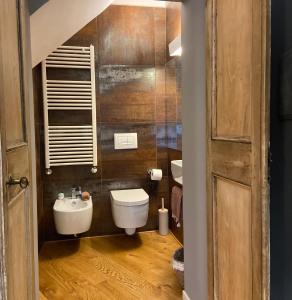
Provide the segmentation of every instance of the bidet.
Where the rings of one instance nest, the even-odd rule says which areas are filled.
[[[59,234],[68,235],[77,234],[85,232],[89,230],[91,225],[93,209],[92,200],[91,196],[88,201],[84,201],[78,198],[68,198],[58,199],[56,200],[53,208],[54,214],[54,218],[56,229]]]

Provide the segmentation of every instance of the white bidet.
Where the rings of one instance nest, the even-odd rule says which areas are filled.
[[[93,207],[92,203],[92,199],[90,196],[90,200],[84,201],[80,199],[76,198],[65,198],[60,200],[56,199],[53,209],[54,213],[54,217],[56,229],[59,234],[68,235],[77,234],[85,232],[89,230],[91,225],[92,219]]]

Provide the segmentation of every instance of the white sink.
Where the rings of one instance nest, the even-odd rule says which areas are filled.
[[[172,161],[171,162],[171,169],[173,177],[174,180],[178,183],[182,185],[183,185],[183,177],[182,168],[183,168],[182,164],[182,160],[174,160]]]

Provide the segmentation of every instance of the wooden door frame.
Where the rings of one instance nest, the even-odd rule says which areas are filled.
[[[27,0],[15,0],[17,3],[20,21],[19,25],[20,41],[20,51],[22,63],[22,69],[23,87],[22,96],[24,100],[26,126],[27,130],[27,134],[26,138],[30,155],[29,159],[30,173],[30,193],[29,222],[30,226],[28,230],[32,241],[29,241],[30,256],[29,257],[29,264],[32,265],[31,272],[28,276],[30,278],[31,286],[29,286],[30,299],[38,299],[39,284],[38,281],[38,258],[37,217],[36,176],[35,141],[35,130],[34,117],[33,96],[32,73],[30,38],[30,18]],[[7,241],[6,237],[7,229],[7,218],[8,204],[6,190],[6,168],[5,164],[6,160],[5,122],[5,118],[1,117],[5,113],[3,95],[1,91],[4,90],[0,88],[0,280],[1,299],[6,300],[8,296],[7,271]],[[3,73],[0,72],[0,87],[1,87]],[[0,40],[0,46],[6,42]],[[1,47],[0,54],[1,56]]]
[[[2,130],[0,130],[0,284],[1,296],[3,300],[7,299],[8,290],[7,283],[6,258],[6,238],[5,234],[6,230],[6,221],[7,202],[4,194],[5,184],[5,179],[3,175],[5,173],[5,169],[3,165],[3,161],[5,161],[5,154],[3,150],[3,144],[4,140],[3,137]],[[2,106],[0,104],[0,126],[2,129],[3,118],[1,118]],[[2,95],[0,93],[0,103],[3,103],[2,99]],[[1,72],[0,73],[0,83],[2,79]],[[1,93],[1,88],[0,91]]]
[[[261,299],[266,300],[270,299],[270,231],[269,218],[270,214],[269,209],[269,179],[268,175],[269,127],[269,118],[270,78],[270,25],[271,19],[270,4],[270,0],[261,0],[260,4],[261,16],[259,20],[261,28],[261,36],[256,38],[261,38],[261,43],[262,47],[260,56],[261,62],[261,79],[259,83],[261,86],[261,94],[259,99],[261,108],[260,119],[261,127],[256,144],[261,150],[260,157],[253,157],[252,159],[258,159],[257,165],[259,166],[257,174],[253,174],[257,186],[260,191],[261,219],[259,224],[262,229],[259,244],[261,247],[261,273],[258,278],[261,282]],[[211,153],[210,144],[208,139],[210,135],[212,123],[210,113],[215,91],[212,83],[217,79],[214,77],[215,71],[215,50],[216,40],[214,36],[216,13],[214,7],[214,3],[218,0],[206,0],[206,29],[207,33],[206,46],[206,81],[207,127],[207,160],[206,164],[207,168],[207,210],[208,252],[208,299],[214,300],[214,265],[213,208],[212,181],[210,177],[211,171],[211,163],[208,159],[209,154]]]
[[[265,75],[263,79],[262,90],[263,108],[261,140],[265,146],[262,150],[261,165],[261,171],[263,175],[261,184],[262,188],[262,251],[263,255],[262,264],[263,288],[263,299],[269,299],[269,203],[268,174],[268,150],[266,142],[269,138],[268,122],[269,118],[269,74],[270,56],[269,52],[270,40],[269,35],[270,21],[269,0],[263,0],[263,6],[262,27],[266,34],[262,37],[263,53],[262,61]],[[27,97],[26,106],[29,110],[30,120],[29,119],[30,126],[29,143],[32,154],[31,169],[33,171],[31,178],[33,188],[32,193],[33,201],[34,205],[32,213],[34,222],[33,221],[34,245],[32,248],[34,250],[35,278],[35,285],[34,290],[35,298],[37,298],[38,284],[37,240],[36,198],[36,189],[34,142],[34,126],[32,93],[31,64],[31,58],[30,53],[25,53],[26,59],[24,68],[28,75],[29,84],[30,88],[27,92],[29,96]],[[3,166],[2,162],[5,161],[5,156],[3,156],[3,140],[2,127],[1,125],[0,134],[1,143],[0,146],[0,225],[0,287],[3,299],[7,299],[7,290],[5,248],[5,196],[3,192],[5,188],[5,178],[3,178]],[[209,5],[212,0],[207,0],[207,12],[206,16],[207,32],[207,54],[206,58],[207,66],[207,102],[209,102],[212,95],[210,94],[211,72],[212,68],[208,63],[212,58],[211,51],[212,47],[209,43],[210,39],[210,22],[211,18]],[[211,264],[213,260],[210,244],[210,238],[212,239],[210,232],[212,221],[212,215],[208,214],[208,252],[209,296],[211,288],[213,292],[213,270]],[[210,207],[210,195],[208,195],[208,212]],[[4,109],[0,106],[0,121],[2,124],[1,112]],[[29,40],[29,31],[25,34]],[[0,93],[0,104],[4,101],[1,101],[2,96]],[[24,27],[29,29],[29,25]]]

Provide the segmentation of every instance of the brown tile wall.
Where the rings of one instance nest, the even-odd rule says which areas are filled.
[[[175,149],[182,151],[182,120],[181,111],[182,107],[181,79],[181,57],[174,57],[166,63],[166,91],[165,95],[166,99],[166,107],[167,139],[167,144],[168,148]]]
[[[112,218],[109,190],[118,189],[144,188],[150,196],[150,207],[148,223],[142,230],[149,230],[156,229],[158,225],[157,210],[160,206],[160,198],[164,197],[168,206],[169,193],[168,176],[167,124],[166,120],[168,112],[166,104],[165,89],[166,41],[166,10],[161,8],[148,8],[121,6],[111,6],[101,15],[86,26],[69,40],[65,45],[95,46],[96,56],[97,115],[98,133],[99,168],[97,174],[92,175],[88,166],[57,167],[53,169],[53,174],[49,176],[44,174],[43,126],[42,109],[41,75],[39,66],[34,69],[36,104],[36,119],[37,148],[39,155],[38,175],[39,205],[39,230],[42,240],[53,240],[65,238],[56,233],[54,224],[52,207],[58,193],[63,192],[70,195],[71,186],[82,186],[83,190],[87,190],[92,193],[94,204],[94,212],[91,230],[83,236],[103,235],[123,232],[114,225]],[[119,132],[137,132],[139,148],[135,150],[114,150],[113,139],[113,134]],[[60,112],[50,113],[50,118],[56,124],[74,124],[78,122],[90,122],[90,116],[86,113],[71,114]],[[48,72],[49,78],[86,79],[88,75],[86,71],[59,70],[53,69]],[[147,168],[162,168],[164,172],[163,180],[159,183],[150,181],[147,175]]]
[[[181,57],[169,57],[168,47],[169,43],[175,39],[181,32],[181,3],[168,3],[166,10],[166,35],[167,57],[167,61],[165,67],[165,101],[166,139],[165,143],[168,149],[167,158],[168,156],[168,169],[170,170],[171,160],[175,160],[182,159],[182,118],[181,113],[182,105],[181,98],[182,100],[181,83]],[[170,217],[170,228],[173,233],[180,242],[183,243],[183,217],[181,223],[181,227],[178,228],[172,218]],[[169,172],[169,197],[171,197],[171,193],[173,186],[178,185],[172,178],[171,172]],[[170,215],[171,217],[171,206],[170,208]]]
[[[167,47],[171,41],[172,42],[175,38],[181,34],[181,3],[177,2],[172,2],[174,3],[169,3],[167,4],[166,13],[166,26],[167,30],[166,35],[166,41]],[[167,52],[167,60],[168,62],[171,58]]]
[[[173,219],[170,217],[170,228],[173,233],[178,240],[183,244],[183,214],[181,211],[181,227],[177,227],[177,226]],[[171,168],[170,164],[172,160],[178,160],[182,159],[182,151],[173,149],[168,149],[169,165],[169,169]],[[182,188],[182,186],[178,183],[173,180],[172,176],[169,176],[169,195],[171,195],[172,188],[175,186]],[[170,213],[169,215],[171,216],[171,206],[170,209]]]
[[[180,80],[181,68],[180,59],[168,57],[168,43],[176,37],[180,30],[180,4],[174,3],[165,9],[122,6],[112,6],[86,26],[65,43],[66,45],[95,46],[96,63],[97,109],[99,167],[97,174],[92,175],[88,166],[55,167],[51,176],[44,175],[44,167],[43,118],[41,80],[41,69],[38,65],[34,70],[36,137],[38,160],[37,170],[38,176],[38,205],[39,237],[40,247],[43,241],[69,238],[58,235],[55,230],[52,207],[59,191],[70,195],[71,186],[79,186],[92,193],[94,204],[93,222],[90,231],[83,236],[103,235],[123,232],[114,225],[112,218],[109,191],[116,189],[144,188],[150,196],[150,207],[148,223],[142,230],[157,229],[157,210],[160,206],[161,197],[165,198],[167,208],[169,204],[169,194],[174,183],[170,173],[170,160],[181,158],[181,93]],[[70,124],[91,123],[89,112],[71,113],[59,111],[50,114],[50,120],[55,124]],[[119,132],[138,132],[138,150],[114,150],[113,135]],[[84,80],[89,79],[87,71],[51,69],[47,76],[52,79]],[[161,182],[151,182],[147,175],[147,168],[162,168],[164,176]],[[178,239],[182,242],[182,229],[176,229],[171,221],[171,227]]]
[[[166,99],[166,113],[165,117],[167,125],[167,141],[168,148],[182,150],[182,120],[181,111],[182,107],[181,96],[181,57],[169,57],[168,44],[181,34],[181,3],[177,3],[173,2],[167,4],[166,13],[166,35],[167,57],[166,67],[165,70],[166,74],[165,78],[166,82],[166,91],[165,95]]]

